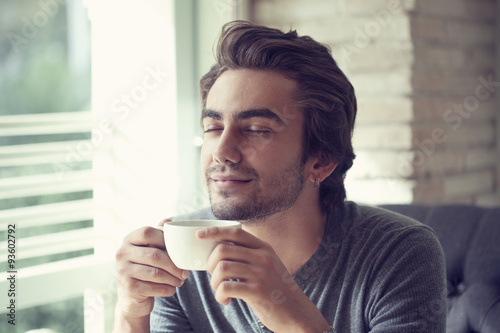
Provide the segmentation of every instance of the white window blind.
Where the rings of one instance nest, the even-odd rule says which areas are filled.
[[[71,170],[72,164],[68,163],[68,147],[75,146],[84,141],[56,141],[52,142],[6,145],[0,147],[0,167],[4,169],[15,169],[28,165],[35,166],[45,166],[45,172],[42,167],[40,173],[10,177],[1,177],[0,182],[0,199],[3,205],[0,217],[1,230],[5,232],[10,224],[16,226],[16,268],[22,269],[30,265],[21,263],[33,259],[79,251],[93,252],[93,223],[87,223],[87,227],[74,227],[70,225],[93,220],[93,206],[91,198],[55,202],[10,208],[8,200],[23,198],[86,192],[91,192],[93,187],[91,164],[86,168]],[[66,114],[56,113],[0,116],[0,137],[19,136],[25,137],[58,133],[89,133],[90,123],[90,112],[75,112]],[[53,230],[58,232],[40,232],[35,236],[21,237],[30,234],[30,229]],[[2,249],[8,248],[7,237],[3,237],[0,245]],[[7,267],[7,256],[1,256],[0,261],[3,268]],[[58,231],[63,223],[69,231]],[[91,161],[91,156],[78,162]]]
[[[57,229],[58,225],[75,223],[93,220],[92,198],[8,208],[8,200],[19,198],[92,191],[92,176],[91,163],[87,168],[71,170],[72,166],[68,161],[68,147],[76,146],[84,141],[58,141],[52,142],[9,145],[0,147],[0,167],[13,169],[29,165],[37,165],[46,166],[46,172],[0,179],[0,198],[4,206],[0,215],[0,223],[4,232],[9,224],[16,224],[17,242],[23,246],[17,246],[17,261],[82,250],[93,250],[92,224],[85,228],[53,233],[47,233],[37,236],[19,238],[24,234],[29,234],[29,228]],[[90,112],[74,112],[65,114],[57,113],[51,114],[11,115],[0,117],[0,135],[4,137],[9,136],[32,136],[59,133],[89,132],[90,124]],[[0,245],[2,249],[7,248],[5,237]],[[79,162],[91,161],[91,155]],[[5,256],[0,259],[5,268]]]
[[[24,315],[34,307],[82,297],[87,287],[103,288],[110,279],[110,260],[96,256],[95,249],[99,239],[94,227],[94,211],[93,190],[95,179],[93,169],[92,152],[81,151],[93,140],[92,133],[94,126],[90,109],[90,29],[86,11],[81,1],[48,1],[30,2],[2,2],[0,11],[8,16],[10,20],[2,20],[1,30],[8,38],[2,48],[0,84],[0,242],[1,249],[0,264],[1,313],[0,332],[23,332],[28,329],[47,327],[48,321],[40,322],[38,327],[28,327]],[[13,311],[6,306],[13,303],[15,307],[14,318],[6,316]],[[84,313],[80,313],[78,326],[82,328]],[[76,318],[69,318],[67,322],[77,326]],[[7,319],[15,319],[16,326],[7,323]],[[71,328],[59,325],[64,332]],[[14,280],[6,278],[14,276]]]

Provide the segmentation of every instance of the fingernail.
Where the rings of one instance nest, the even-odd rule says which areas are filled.
[[[189,276],[189,271],[185,270],[181,273],[181,275],[183,279],[187,279]]]

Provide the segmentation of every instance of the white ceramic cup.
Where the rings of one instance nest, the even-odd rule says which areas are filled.
[[[220,220],[184,220],[182,221],[174,221],[165,223],[163,227],[164,235],[167,252],[173,262],[178,268],[186,270],[207,270],[209,256],[217,244],[217,242],[204,240],[197,238],[196,235],[197,230],[209,227],[234,227],[241,228],[241,223],[236,221]]]

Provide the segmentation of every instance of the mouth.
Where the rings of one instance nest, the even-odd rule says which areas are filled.
[[[237,177],[212,177],[208,180],[212,182],[216,187],[225,189],[234,188],[246,185],[252,181],[252,179],[249,179]]]

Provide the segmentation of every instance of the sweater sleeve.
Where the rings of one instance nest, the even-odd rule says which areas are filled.
[[[381,249],[373,263],[371,292],[365,310],[365,319],[372,333],[415,333],[419,332],[434,333],[445,332],[446,318],[446,292],[444,255],[439,242],[433,231],[425,226],[413,226],[392,232],[387,235],[386,245]]]

